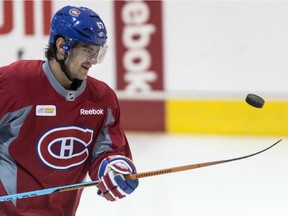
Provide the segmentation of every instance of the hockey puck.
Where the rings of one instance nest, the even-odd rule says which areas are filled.
[[[254,94],[249,94],[245,97],[247,98],[245,99],[248,104],[254,107],[258,108],[262,108],[265,102],[264,99],[259,96],[258,96]]]

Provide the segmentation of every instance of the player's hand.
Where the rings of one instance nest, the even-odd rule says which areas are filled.
[[[133,180],[125,179],[125,175],[131,174],[135,174],[137,172],[135,167],[133,163],[129,158],[119,155],[115,156],[110,156],[106,158],[101,162],[98,173],[98,176],[102,181],[99,182],[97,186],[99,190],[98,189],[98,194],[104,197],[110,201],[114,201],[123,198],[127,195],[132,193],[136,189],[138,185],[138,179]]]

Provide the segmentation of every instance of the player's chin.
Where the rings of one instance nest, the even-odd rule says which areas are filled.
[[[85,73],[83,72],[79,73],[73,78],[80,80],[86,80],[88,78],[88,74],[86,71]]]
[[[81,71],[78,75],[80,80],[83,80],[87,79],[88,75],[88,73],[89,69],[85,69],[81,70]]]
[[[78,79],[81,80],[86,80],[88,78],[88,74],[81,74]]]

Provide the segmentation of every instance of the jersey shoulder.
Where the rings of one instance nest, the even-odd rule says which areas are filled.
[[[26,92],[31,90],[35,84],[40,83],[38,82],[41,78],[41,76],[44,76],[42,65],[45,62],[41,60],[19,60],[9,65],[2,67],[0,67],[0,85],[2,90],[12,94],[16,96],[22,95]]]
[[[87,86],[89,90],[90,96],[90,98],[94,98],[96,100],[100,100],[109,104],[111,105],[109,106],[118,106],[118,100],[115,91],[106,83],[100,80],[96,79],[92,77],[88,77],[87,82]]]
[[[1,78],[6,79],[6,80],[9,79],[17,81],[26,81],[32,79],[30,78],[35,78],[35,74],[39,73],[43,71],[42,66],[42,64],[45,62],[41,60],[19,60],[6,66],[0,67],[0,74]]]

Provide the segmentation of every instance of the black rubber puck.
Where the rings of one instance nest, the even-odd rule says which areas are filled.
[[[245,97],[247,98],[245,99],[248,104],[252,106],[257,108],[261,108],[263,107],[265,102],[264,99],[257,95],[253,94],[249,94]]]

